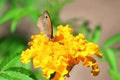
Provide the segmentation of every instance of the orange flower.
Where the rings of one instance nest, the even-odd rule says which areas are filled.
[[[21,57],[21,61],[25,64],[29,62],[31,58],[33,60],[33,64],[34,68],[40,68],[43,72],[43,76],[47,78],[48,80],[54,73],[54,77],[53,75],[52,80],[65,80],[64,76],[69,76],[69,73],[73,67],[81,61],[82,61],[84,66],[91,67],[92,67],[91,75],[97,76],[100,71],[98,68],[98,63],[96,63],[96,60],[91,56],[95,55],[99,57],[103,57],[102,56],[99,51],[99,47],[95,44],[91,42],[88,42],[85,38],[83,34],[79,34],[79,35],[74,37],[72,34],[73,30],[69,27],[69,25],[64,26],[60,25],[58,28],[57,32],[55,36],[52,40],[47,39],[45,35],[42,33],[41,33],[37,35],[33,35],[32,37],[33,41],[32,41],[27,44],[31,47],[30,48],[22,52]]]

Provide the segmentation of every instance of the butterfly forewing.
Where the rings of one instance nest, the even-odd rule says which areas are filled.
[[[53,29],[50,16],[48,12],[46,11],[44,11],[42,15],[39,17],[37,25],[39,27],[40,31],[44,33],[49,39],[52,39],[53,35]]]

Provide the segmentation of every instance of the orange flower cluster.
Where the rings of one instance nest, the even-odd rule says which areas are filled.
[[[31,47],[30,48],[22,52],[21,57],[21,61],[25,64],[29,62],[31,58],[33,60],[33,64],[34,68],[40,68],[43,72],[43,76],[49,79],[53,73],[54,75],[54,77],[50,80],[65,80],[64,76],[69,76],[69,73],[73,67],[81,61],[82,61],[84,66],[91,67],[92,67],[91,75],[97,76],[100,71],[98,68],[98,63],[96,63],[96,60],[91,56],[95,55],[99,57],[102,57],[102,55],[100,54],[98,45],[95,44],[91,42],[88,42],[85,38],[83,34],[78,34],[77,36],[73,36],[72,32],[74,31],[69,27],[69,25],[64,26],[60,25],[59,27],[58,25],[58,29],[56,33],[56,34],[52,40],[47,39],[47,37],[42,33],[41,33],[37,35],[33,35],[32,37],[33,41],[32,41],[27,44]]]

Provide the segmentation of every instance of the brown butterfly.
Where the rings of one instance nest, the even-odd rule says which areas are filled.
[[[49,11],[44,11],[42,15],[40,16],[38,20],[37,25],[39,27],[40,31],[44,33],[48,39],[52,39],[53,35],[53,29],[50,16],[48,12]]]

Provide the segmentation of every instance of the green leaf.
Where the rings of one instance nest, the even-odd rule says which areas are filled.
[[[16,35],[14,34],[12,35],[6,36],[0,39],[0,56],[4,58],[9,57],[7,56],[13,55],[17,53],[21,53],[21,51],[25,48],[25,44],[26,40],[22,37],[20,35]]]
[[[24,0],[22,1],[26,7],[34,7],[35,5],[36,4],[34,0]],[[33,4],[34,2],[35,4]]]
[[[105,57],[111,69],[116,72],[118,71],[118,67],[116,58],[115,53],[115,51],[113,49],[109,48],[105,48],[103,47],[102,49],[104,53],[104,57]]]
[[[25,16],[33,13],[33,14],[38,12],[34,9],[33,10],[30,6],[30,8],[25,8],[23,9],[17,14],[16,15],[13,19],[12,23],[11,24],[11,29],[10,27],[11,32],[14,32],[16,30],[17,26],[17,24],[21,18]]]
[[[20,67],[12,67],[5,70],[6,71],[13,71],[21,73],[26,75],[30,77],[35,80],[37,80],[36,75],[35,77],[34,73],[27,69]]]
[[[0,76],[0,80],[8,80],[10,79],[5,79],[5,78]]]
[[[115,35],[110,38],[104,42],[103,46],[106,47],[110,47],[116,43],[120,41],[120,33],[119,33]]]
[[[97,25],[94,31],[93,30],[92,40],[93,42],[98,43],[100,39],[101,30],[100,26],[101,27],[99,24],[98,27]]]
[[[36,23],[41,14],[41,12],[39,11],[33,11],[31,15],[32,20]],[[36,24],[35,25],[36,27]]]
[[[120,73],[116,72],[112,70],[109,70],[108,72],[113,79],[114,80],[120,80]]]
[[[86,34],[88,29],[88,25],[89,23],[90,22],[86,21],[80,26],[80,32],[84,34]]]
[[[16,14],[17,14],[22,10],[20,9],[12,8],[10,9],[6,12],[5,13],[0,19],[0,24],[1,24],[16,16]]]
[[[89,23],[90,22],[86,20],[80,27],[80,32],[85,35],[88,41],[92,41],[91,35],[92,37],[92,32],[90,28],[88,27]]]
[[[0,71],[4,71],[4,70],[9,68],[13,66],[18,66],[20,63],[20,56],[17,54],[16,54],[9,56],[9,57],[1,62],[0,67]]]
[[[12,22],[10,29],[10,30],[12,33],[16,30],[18,19],[14,19]]]
[[[11,80],[20,80],[18,78],[12,77],[2,72],[1,74],[0,72],[0,77],[3,77],[4,79]]]
[[[89,28],[87,28],[86,33],[85,35],[88,41],[92,41],[92,36],[91,38],[92,34],[92,30]]]
[[[27,12],[27,10],[23,9],[17,14],[16,15],[13,19],[11,25],[10,31],[13,32],[16,30],[18,21],[24,16],[25,16],[25,15]]]
[[[4,75],[5,74],[11,77],[16,78],[16,80],[35,80],[31,78],[27,75],[23,74],[19,72],[13,71],[4,71]],[[14,80],[14,79],[13,78],[13,80]]]
[[[6,80],[20,80],[18,78],[12,77],[11,76],[6,74],[2,72],[0,72],[0,77],[1,77],[5,79]],[[0,79],[1,80],[3,79],[0,78]]]

